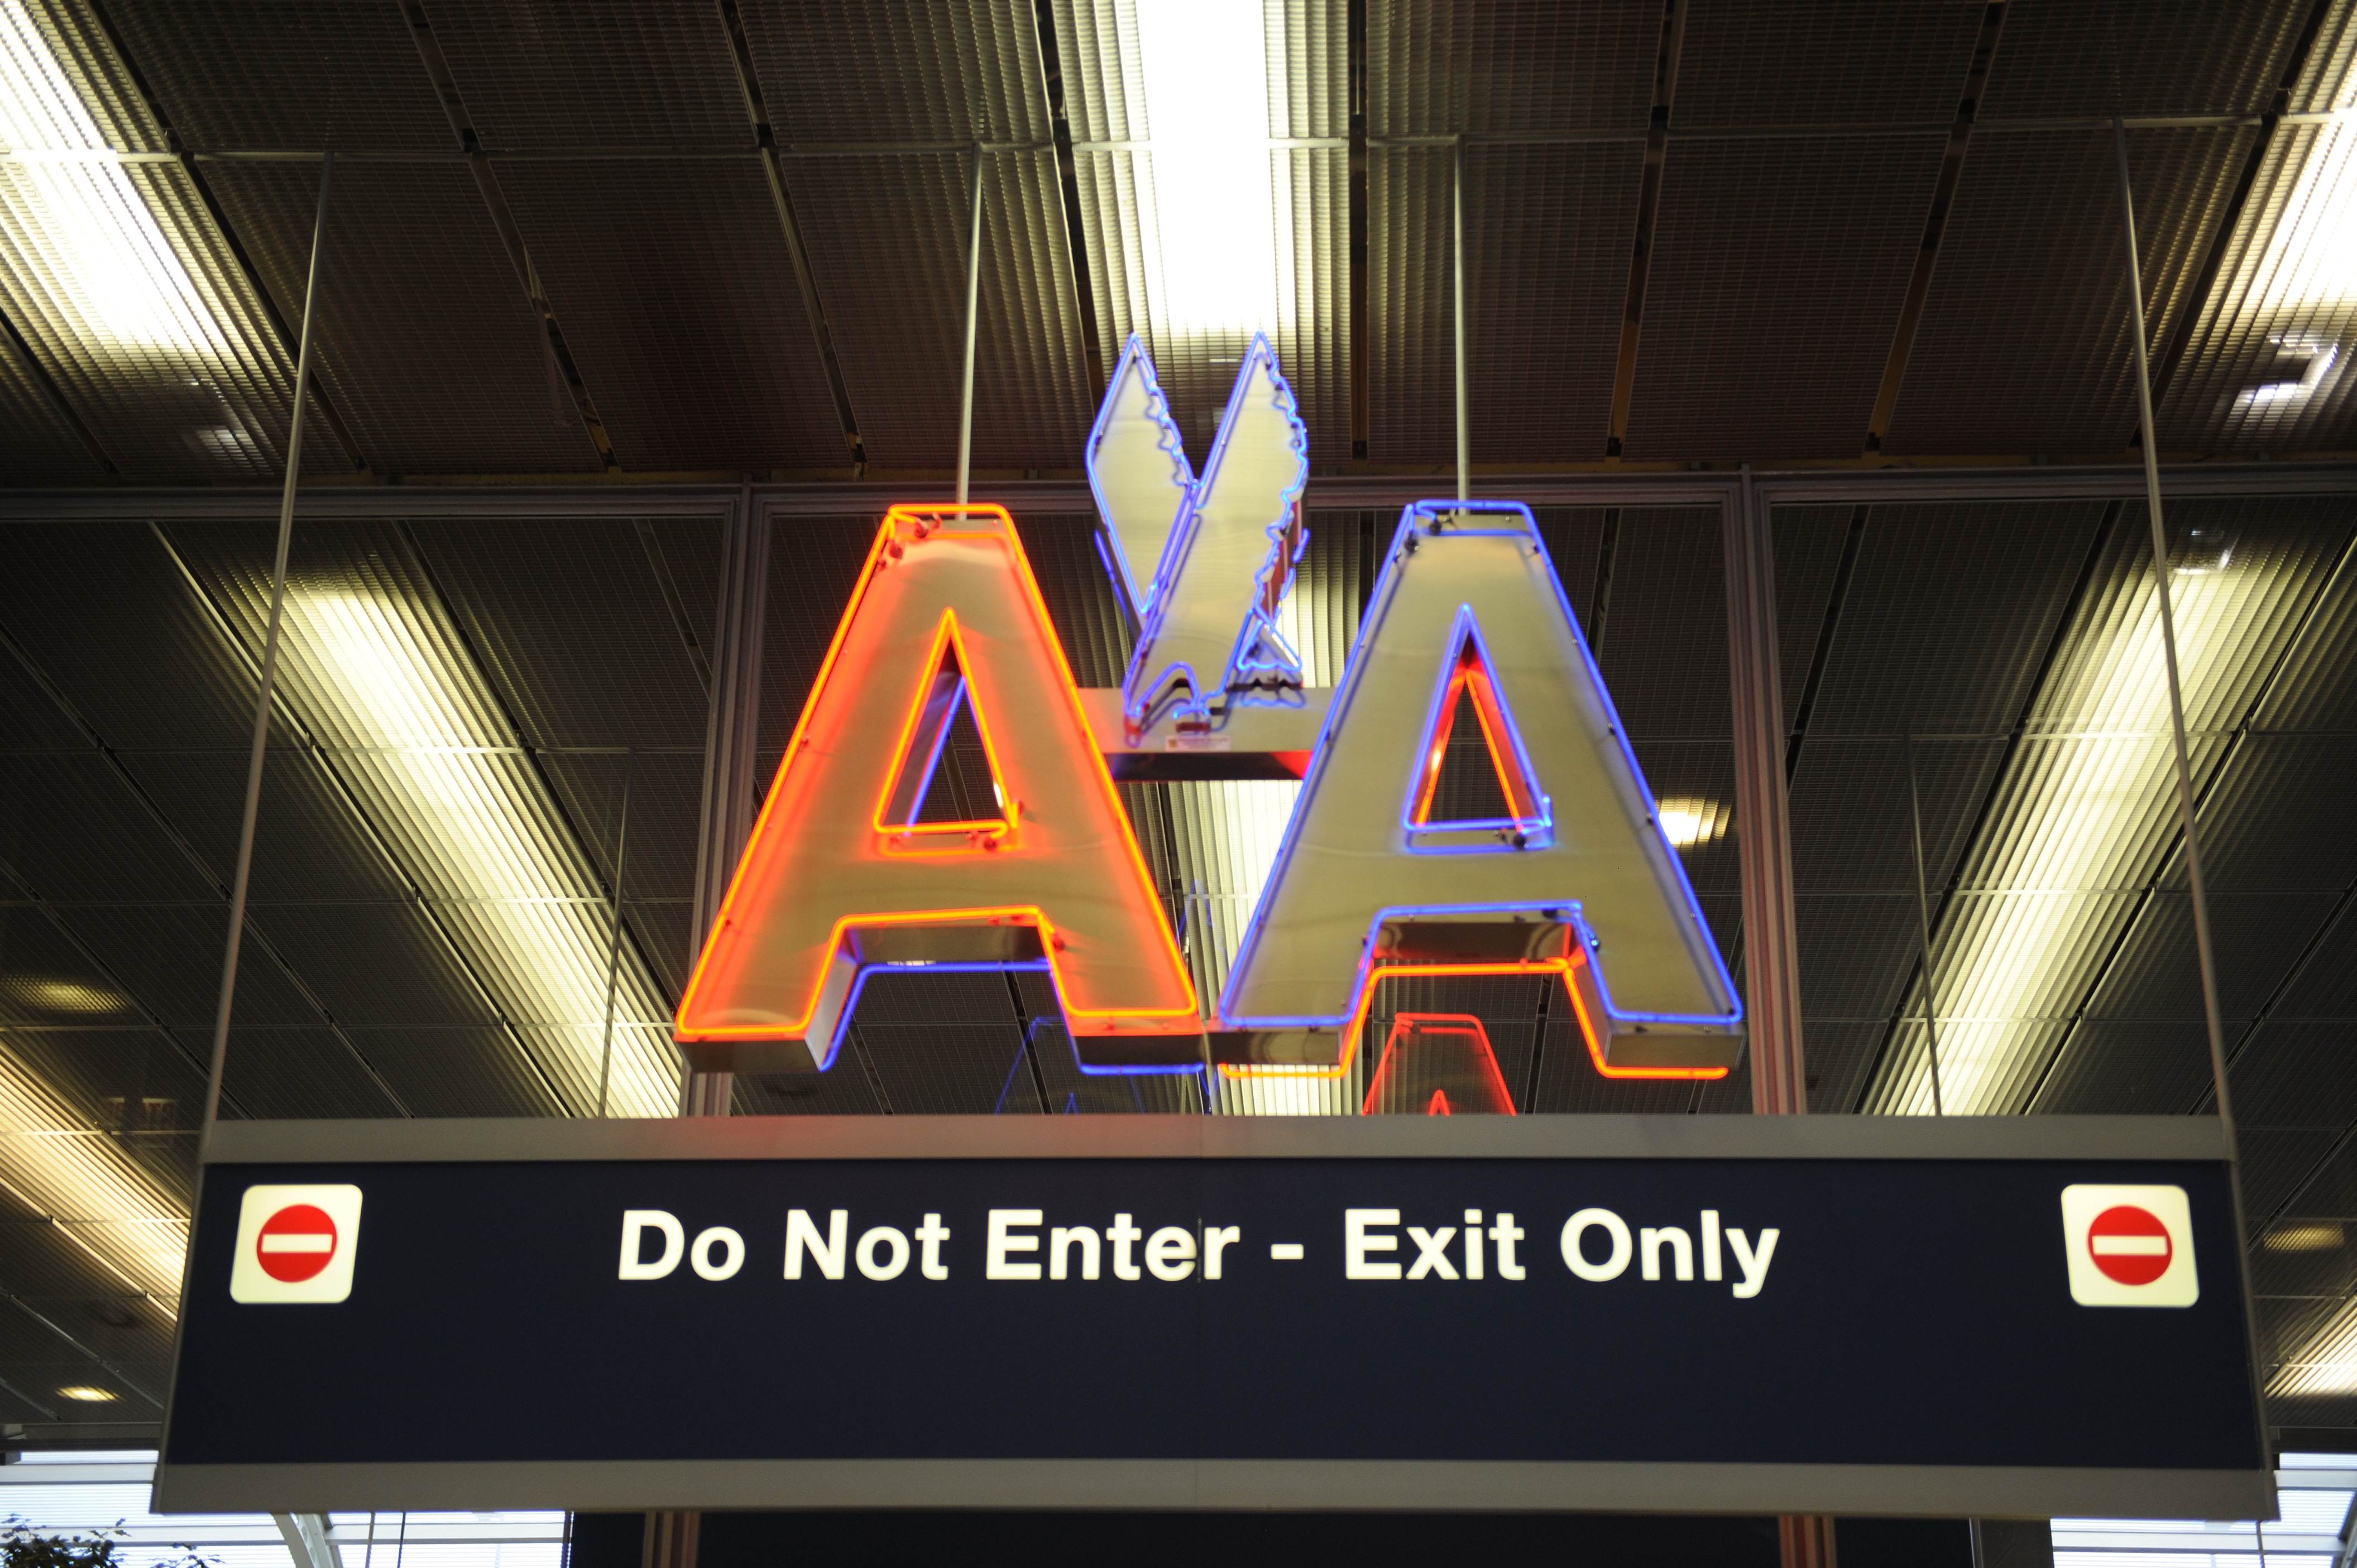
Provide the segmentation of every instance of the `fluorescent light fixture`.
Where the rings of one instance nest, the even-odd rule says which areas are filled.
[[[1150,252],[1158,251],[1157,326],[1180,338],[1275,329],[1278,307],[1266,19],[1263,0],[1137,0],[1136,16],[1153,195]]]
[[[54,1232],[79,1249],[132,1294],[147,1295],[167,1316],[175,1313],[187,1234],[185,1201],[138,1161],[122,1139],[91,1128],[87,1120],[47,1085],[34,1067],[9,1048],[8,1031],[0,1031],[0,1188],[30,1212],[48,1220]]]
[[[1944,1108],[1949,1115],[2016,1112],[2115,928],[2096,906],[2139,884],[2178,808],[2158,604],[2144,572],[2103,613],[2087,617],[2083,635],[2098,641],[2057,671],[2057,688],[2040,699],[2040,714],[2070,714],[2068,727],[2037,721],[2000,787],[2003,808],[1968,865],[1962,890],[1936,934],[1937,1047]],[[2190,727],[2201,728],[2205,700],[2224,692],[2238,645],[2273,607],[2278,583],[2266,568],[2242,564],[2174,578],[2172,598]],[[1933,1105],[1916,993],[1910,991],[1896,1067],[1878,1082],[1868,1109],[1884,1113],[1931,1114]]]
[[[43,1012],[59,1015],[103,1015],[126,1010],[128,1005],[122,996],[102,987],[70,979],[28,977],[7,980],[5,987],[24,1002]]]
[[[485,693],[475,690],[471,664],[434,618],[391,587],[380,593],[290,584],[283,655],[286,682],[305,720],[361,796],[513,1022],[523,1028],[578,1112],[594,1108],[607,1002],[611,908],[526,759],[514,754]],[[664,1116],[677,1110],[677,1060],[667,1042],[667,1008],[626,944],[618,1004],[608,1106],[618,1115]]]
[[[0,161],[0,239],[21,251],[16,270],[20,285],[42,295],[52,316],[91,346],[147,362],[205,364],[229,349],[208,305],[103,135],[22,0],[0,0],[0,146],[9,155]]]
[[[2303,1252],[2335,1250],[2344,1244],[2344,1230],[2339,1224],[2306,1223],[2277,1227],[2266,1234],[2263,1244],[2266,1251],[2281,1252]]]
[[[59,1388],[57,1391],[61,1398],[82,1402],[113,1402],[119,1397],[113,1391],[94,1385],[71,1385]]]
[[[2271,1399],[2357,1392],[2357,1299],[2342,1305],[2276,1371],[2266,1391]]]
[[[1725,834],[1730,820],[1727,809],[1719,803],[1695,798],[1668,798],[1657,802],[1657,814],[1665,836],[1674,847],[1684,849],[1717,840]]]

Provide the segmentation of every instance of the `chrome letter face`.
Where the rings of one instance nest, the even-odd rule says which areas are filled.
[[[1598,1068],[1611,1076],[1720,1076],[1740,1046],[1741,1009],[1527,510],[1515,503],[1423,501],[1405,510],[1270,879],[1220,1003],[1222,1027],[1246,1036],[1230,1072],[1343,1071],[1381,976],[1533,972],[1561,974]],[[1454,822],[1431,819],[1437,772],[1460,699],[1469,699],[1507,803],[1506,816]]]
[[[1194,479],[1180,437],[1141,340],[1132,333],[1119,360],[1086,448],[1085,464],[1093,495],[1108,533],[1107,564],[1141,623],[1152,607],[1156,569],[1192,497]]]
[[[674,1032],[682,1041],[771,1041],[775,1048],[737,1058],[787,1070],[829,1066],[866,974],[881,966],[1044,968],[1053,975],[1065,1019],[1086,1062],[1096,1041],[1122,1038],[1121,1063],[1200,1065],[1200,1027],[1194,991],[1086,721],[1010,518],[998,507],[894,508],[888,515],[680,1007]],[[961,706],[971,707],[990,768],[996,814],[973,822],[922,822],[920,809],[951,723]]]
[[[1140,343],[1133,337],[1125,351],[1089,446],[1090,478],[1142,628],[1124,687],[1124,713],[1131,730],[1212,728],[1240,702],[1300,703],[1300,660],[1275,624],[1306,539],[1296,505],[1308,478],[1307,440],[1292,392],[1265,338],[1256,337],[1244,357],[1201,479],[1190,482],[1183,449]],[[1172,486],[1183,488],[1175,523],[1162,522]],[[1159,540],[1159,554],[1149,563],[1139,553]]]
[[[1424,501],[1407,507],[1338,687],[1311,690],[1277,623],[1302,550],[1307,434],[1269,342],[1255,337],[1239,371],[1205,472],[1195,477],[1143,345],[1130,338],[1086,449],[1106,564],[1140,620],[1123,687],[1077,692],[1009,516],[999,507],[890,508],[681,1004],[673,1034],[706,1070],[827,1070],[868,975],[879,968],[1031,969],[1050,972],[1080,1071],[1345,1076],[1380,982],[1387,976],[1533,974],[1560,977],[1598,1072],[1608,1077],[1718,1079],[1738,1059],[1743,1013],[1527,509],[1515,503]],[[1206,1017],[1112,778],[1305,780],[1215,1012]],[[1361,1102],[1367,1113],[1513,1113],[1516,1108],[1478,1018],[1403,1014]],[[928,820],[925,799],[960,714],[971,714],[995,797],[955,822]],[[1449,814],[1441,768],[1457,725],[1478,728],[1497,784],[1494,806]],[[1117,1279],[1134,1267],[1125,1217],[1104,1234]],[[1705,1232],[1706,1272],[1717,1267],[1717,1233]]]

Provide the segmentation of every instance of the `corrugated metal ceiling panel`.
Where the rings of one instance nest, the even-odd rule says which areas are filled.
[[[323,149],[449,153],[457,150],[449,125],[397,5],[310,4],[300,0],[266,0],[237,5],[190,5],[179,0],[106,0],[107,13],[120,29],[126,49],[185,144],[199,151]]]
[[[2108,132],[1992,134],[1984,126],[1965,163],[1885,449],[1893,453],[2100,453],[2119,451],[2137,422],[2114,140]],[[2167,340],[2250,145],[2251,130],[2132,130],[2127,137],[2148,332],[2154,343]]]
[[[1952,118],[1967,74],[1985,7],[1983,0],[1946,0],[1897,6],[1862,0],[1698,0],[1687,15],[1678,69],[1674,120],[1681,129],[1846,124],[1941,124]]]
[[[1477,462],[1586,462],[1604,455],[1642,159],[1641,142],[1610,144],[1472,147],[1466,152],[1467,317],[1473,456]],[[1445,148],[1375,150],[1370,154],[1370,460],[1441,463],[1454,458],[1455,444],[1450,261],[1450,153]]]
[[[465,100],[471,123],[488,150],[560,152],[597,148],[751,150],[756,139],[720,8],[699,0],[430,0],[434,31]]]
[[[717,521],[566,518],[434,520],[406,525],[492,681],[532,743],[543,747],[651,747],[700,754],[705,744],[706,699],[701,679],[664,600],[640,532],[641,525],[662,530],[672,549],[716,557],[720,545]]]
[[[1716,507],[1622,508],[1609,618],[1594,654],[1626,730],[1634,740],[1701,740],[1726,743],[1732,736],[1726,629],[1722,521]]]
[[[506,164],[499,177],[622,466],[645,470],[841,467],[849,462],[837,415],[794,279],[775,206],[758,158],[738,161],[648,159]]]
[[[1880,375],[1920,247],[1946,138],[1926,135],[1678,142],[1667,159],[1645,296],[1643,330],[1624,453],[1634,459],[1851,456],[1863,449]]]
[[[98,480],[103,472],[68,421],[38,383],[12,343],[0,343],[0,484],[24,486],[87,483]]]
[[[1368,6],[1369,129],[1375,135],[1643,131],[1648,124],[1663,9],[1652,0],[1603,0],[1570,7],[1546,0],[1512,0],[1474,8],[1436,0],[1394,0]]]
[[[1980,110],[1983,120],[2075,115],[2186,115],[2256,112],[2279,80],[2309,7],[2294,0],[2104,0],[2093,5],[2066,0],[2010,0],[1999,49]]]
[[[861,4],[852,0],[748,0],[741,5],[747,36],[770,113],[783,141],[796,143],[1047,141],[1049,132],[1048,109],[1031,6],[1023,0],[978,0],[950,16],[924,0]]]
[[[947,469],[956,461],[971,206],[971,156],[929,154],[794,159],[786,171],[870,463],[880,467]],[[1053,155],[996,152],[985,157],[984,252],[975,365],[974,462],[980,468],[1078,468],[1095,400],[1083,354]]]
[[[765,793],[842,618],[881,521],[879,512],[821,517],[783,514],[770,520],[770,572],[765,595],[755,790]]]
[[[315,363],[373,468],[389,473],[530,473],[594,471],[600,463],[532,306],[468,169],[456,164],[390,164],[344,161],[335,173],[314,340]],[[299,321],[314,234],[318,173],[312,164],[225,163],[210,166],[207,177],[289,321]],[[328,456],[314,444],[308,467]]]
[[[1810,725],[1810,734],[1893,734],[1910,725],[1917,732],[2003,735],[2016,724],[2105,510],[2103,502],[1967,503],[1884,505],[1871,510]]]

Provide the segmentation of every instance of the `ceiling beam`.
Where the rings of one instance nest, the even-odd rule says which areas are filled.
[[[780,161],[782,156],[756,71],[737,0],[716,0],[729,39],[740,91],[756,139],[800,298],[820,357],[855,477],[866,473],[866,455],[831,328]]]
[[[1035,33],[1049,107],[1059,177],[1060,204],[1066,230],[1074,306],[1080,328],[1088,376],[1092,410],[1103,397],[1107,384],[1103,349],[1097,314],[1092,266],[1077,173],[1077,158],[1068,114],[1059,36],[1054,26],[1053,0],[1036,0],[1033,6]]]
[[[478,136],[449,66],[420,0],[403,0],[402,8],[422,62],[433,84],[496,230],[528,298],[544,327],[547,348],[570,394],[577,415],[609,474],[621,467],[609,436],[566,340],[494,171]]]
[[[1670,124],[1687,8],[1677,0],[1665,0],[1657,49],[1652,104],[1646,143],[1610,409],[1606,456],[1618,457],[1623,454],[1633,394],[1646,289],[1670,133]]]
[[[1866,452],[1879,453],[1894,413],[1913,343],[1931,291],[1937,257],[1962,172],[2007,12],[2006,0],[1991,0],[1986,7],[1965,81],[1952,124],[1913,269],[1893,336],[1865,439]]]

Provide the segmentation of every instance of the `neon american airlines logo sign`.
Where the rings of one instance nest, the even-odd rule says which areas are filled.
[[[1339,683],[1313,690],[1280,622],[1303,549],[1307,435],[1273,349],[1258,338],[1243,360],[1209,458],[1196,474],[1142,344],[1131,338],[1086,449],[1105,561],[1138,633],[1118,693],[1077,688],[1010,514],[997,505],[894,505],[883,520],[678,1010],[674,1036],[705,1066],[827,1071],[867,979],[890,969],[1033,969],[1049,973],[1082,1071],[1340,1076],[1349,1070],[1382,979],[1403,976],[1542,974],[1560,981],[1598,1069],[1611,1077],[1723,1077],[1741,1044],[1742,1010],[1528,508],[1512,501],[1421,501],[1405,508]],[[1178,756],[1203,768],[1281,766],[1303,783],[1274,866],[1218,996],[1199,995],[1113,781]],[[926,821],[925,798],[961,712],[979,734],[992,788],[987,814],[954,822]],[[1464,820],[1440,815],[1439,774],[1453,730],[1477,725],[1504,805],[1496,815]]]

